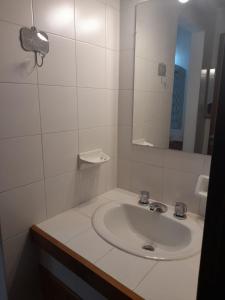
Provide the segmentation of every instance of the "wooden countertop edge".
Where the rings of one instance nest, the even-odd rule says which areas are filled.
[[[34,225],[30,228],[30,232],[32,239],[40,248],[44,250],[61,263],[74,273],[80,277],[85,281],[91,286],[98,291],[108,299],[126,300],[127,299],[140,300],[144,300],[144,299],[128,288],[103,271],[89,261],[84,258],[71,249],[42,230],[38,226]]]

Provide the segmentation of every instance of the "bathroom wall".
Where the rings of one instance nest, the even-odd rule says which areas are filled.
[[[194,197],[194,192],[197,179],[200,174],[208,174],[210,166],[210,157],[206,156],[175,151],[144,148],[140,146],[136,146],[131,144],[132,136],[133,93],[134,55],[135,23],[135,4],[143,2],[139,0],[122,0],[120,13],[121,17],[120,54],[120,80],[119,103],[119,117],[118,121],[119,125],[118,134],[118,186],[136,192],[144,189],[149,190],[152,198],[169,204],[173,204],[177,201],[182,201],[187,203],[189,211],[198,212],[199,206],[199,201]]]
[[[119,0],[13,0],[0,0],[0,107],[0,213],[8,284],[10,293],[10,299],[36,299],[38,295],[36,254],[27,236],[28,230],[31,225],[42,221],[110,189],[117,185],[117,131],[119,56]],[[50,51],[44,61],[44,65],[41,69],[34,68],[34,54],[21,50],[19,39],[19,31],[22,26],[32,27],[33,23],[39,29],[47,32],[50,40]],[[113,159],[100,168],[78,171],[77,166],[77,153],[102,148]]]

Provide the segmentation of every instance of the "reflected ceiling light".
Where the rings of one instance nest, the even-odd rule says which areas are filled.
[[[43,41],[48,42],[48,40],[44,35],[43,33],[39,32],[37,32],[37,36]]]
[[[202,69],[201,72],[202,75],[207,75],[208,72],[207,69]]]
[[[214,69],[210,69],[210,75],[215,75],[216,70]]]
[[[177,0],[181,3],[184,4],[190,1],[191,0]]]

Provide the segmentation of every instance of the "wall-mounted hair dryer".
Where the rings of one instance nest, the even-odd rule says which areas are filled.
[[[29,28],[25,27],[24,27],[20,29],[20,39],[22,48],[26,51],[33,51],[35,54],[35,63],[38,67],[42,67],[43,65],[44,58],[49,51],[49,41],[48,36],[45,32],[41,31],[39,31],[34,27]],[[41,58],[41,62],[39,62],[38,58],[38,54],[39,54]]]

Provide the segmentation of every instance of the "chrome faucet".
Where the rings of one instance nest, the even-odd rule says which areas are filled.
[[[142,205],[149,205],[149,203],[150,193],[147,191],[141,191],[140,193],[139,204]]]
[[[159,202],[152,202],[152,204],[151,202],[149,206],[150,210],[151,211],[156,212],[162,214],[162,213],[166,213],[168,209],[168,207],[166,205]]]
[[[175,207],[175,209],[174,216],[179,219],[186,219],[187,217],[187,205],[184,203],[180,202],[176,202]]]

